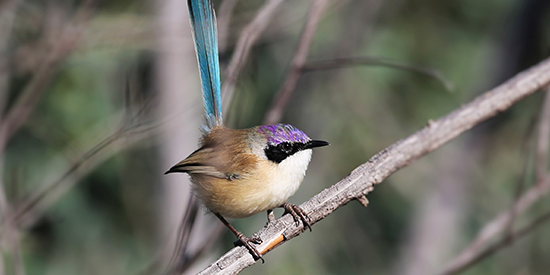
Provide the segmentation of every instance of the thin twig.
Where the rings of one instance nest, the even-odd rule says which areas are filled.
[[[329,60],[311,61],[304,65],[302,69],[304,73],[313,71],[338,69],[347,67],[367,65],[372,66],[379,66],[400,69],[421,74],[433,78],[442,84],[447,91],[454,91],[454,84],[449,80],[438,70],[431,68],[421,67],[416,65],[404,63],[383,58],[363,56],[361,57],[356,57],[340,58]]]
[[[367,194],[373,190],[374,186],[398,170],[412,163],[417,159],[438,148],[467,130],[487,119],[509,108],[515,103],[540,89],[550,85],[550,59],[547,59],[537,65],[517,75],[501,85],[479,96],[473,100],[445,116],[430,123],[425,127],[414,134],[385,149],[351,172],[349,176],[318,194],[300,206],[309,216],[312,225],[318,222],[352,200]],[[297,236],[306,229],[301,225],[296,225],[291,215],[285,215],[271,223],[256,233],[263,241],[256,249],[264,254],[285,242]],[[205,269],[199,274],[235,274],[256,262],[245,247],[235,247]]]
[[[221,54],[225,53],[227,47],[229,36],[229,29],[231,18],[232,18],[233,10],[239,0],[224,0],[221,4],[219,9],[217,21],[218,23],[218,49]]]
[[[546,166],[547,162],[548,140],[550,137],[550,133],[549,129],[550,125],[550,94],[547,88],[544,102],[542,106],[538,121],[538,130],[536,158],[536,173],[537,177],[535,182],[540,183],[544,182],[546,172],[546,168],[541,168]],[[523,152],[525,156],[522,172],[516,186],[514,193],[514,199],[510,208],[510,218],[504,230],[504,235],[510,237],[513,231],[514,222],[517,215],[517,206],[525,185],[527,178],[528,168],[530,167],[529,154],[531,145],[530,138],[535,127],[529,127],[525,140],[523,148],[524,148]]]
[[[543,182],[548,173],[548,153],[550,138],[550,88],[546,93],[542,109],[541,114],[539,125],[539,133],[537,142],[536,157],[536,175],[537,183]]]
[[[17,8],[21,0],[11,0],[9,1],[4,1],[0,6],[0,123],[2,120],[2,116],[4,112],[4,109],[7,103],[8,91],[8,81],[10,76],[10,72],[8,66],[9,53],[8,52],[9,44],[13,28],[13,24]],[[7,197],[5,193],[3,181],[3,156],[1,153],[4,149],[0,149],[0,222],[5,216],[8,206]],[[2,266],[0,266],[0,272],[4,272]]]
[[[88,18],[91,13],[90,8],[92,0],[89,0],[84,2],[75,15],[74,25],[69,24],[58,39],[52,39],[56,42],[49,51],[30,81],[23,90],[21,94],[0,123],[0,153],[1,155],[7,142],[11,137],[25,122],[40,99],[42,94],[53,78],[63,60],[75,49],[82,34]]]
[[[262,7],[256,16],[242,31],[237,42],[236,47],[231,60],[228,66],[225,76],[221,92],[222,96],[222,101],[223,113],[227,113],[234,92],[236,81],[249,56],[251,50],[261,34],[267,27],[278,7],[284,0],[266,0],[266,3]]]
[[[511,236],[502,238],[497,242],[483,250],[478,253],[477,257],[476,257],[466,264],[461,266],[458,266],[454,269],[445,270],[441,275],[450,275],[457,274],[463,271],[484,259],[506,247],[514,243],[515,241],[531,232],[538,227],[550,221],[550,212],[547,212],[529,224],[518,230],[512,233],[511,232]]]
[[[10,74],[8,66],[9,53],[8,51],[11,38],[16,11],[18,7],[21,0],[11,0],[2,2],[0,5],[0,118],[4,112],[5,107],[7,102],[8,89],[8,81]]]
[[[199,249],[188,256],[185,263],[181,266],[179,270],[176,274],[183,274],[205,254],[216,242],[221,234],[225,231],[225,227],[220,223],[216,223],[215,227],[209,238],[201,245]]]
[[[525,211],[536,202],[545,196],[550,190],[550,177],[547,178],[533,186],[520,197],[512,208],[503,212],[498,215],[491,221],[486,224],[479,232],[475,239],[456,257],[444,268],[441,274],[446,274],[454,270],[458,270],[476,260],[483,252],[483,248],[497,236],[508,228],[515,215],[522,213]]]
[[[124,125],[86,151],[82,156],[73,162],[68,169],[59,176],[57,180],[45,186],[14,206],[12,212],[6,217],[13,220],[15,226],[22,227],[27,226],[37,220],[39,216],[36,212],[50,203],[67,191],[84,173],[82,167],[86,167],[85,171],[90,171],[101,162],[97,162],[93,164],[89,162],[93,159],[98,159],[99,153],[103,153],[102,160],[106,159],[121,149],[129,147],[144,138],[149,136],[158,125],[147,126],[140,124],[127,127]],[[105,152],[108,147],[123,139],[125,138],[125,142],[120,145],[119,150],[112,150]],[[134,139],[126,139],[130,137]]]
[[[191,233],[194,226],[199,208],[198,202],[195,196],[191,194],[189,197],[187,206],[183,215],[178,232],[177,242],[169,266],[175,270],[180,273],[184,270],[186,266],[188,261],[186,251]]]
[[[302,72],[302,68],[305,63],[315,31],[321,18],[331,1],[332,0],[318,0],[313,2],[307,17],[306,23],[302,32],[298,46],[293,58],[291,68],[284,83],[279,91],[277,92],[275,101],[268,110],[264,124],[272,124],[280,121],[284,110],[296,86],[298,80]]]
[[[521,178],[516,191],[516,196],[513,204],[510,209],[500,214],[494,219],[486,224],[479,232],[475,239],[456,257],[444,268],[442,274],[448,274],[455,270],[462,270],[464,266],[468,266],[483,254],[483,250],[495,237],[504,232],[506,236],[511,237],[513,230],[513,222],[517,215],[527,210],[530,206],[543,197],[550,191],[550,177],[539,174],[542,168],[544,173],[547,170],[539,162],[547,163],[546,159],[541,151],[541,147],[548,149],[547,144],[545,145],[550,137],[550,131],[547,129],[550,124],[550,94],[547,90],[538,125],[539,133],[537,143],[537,162],[536,166],[537,172],[537,184],[519,197],[525,176]]]
[[[17,275],[25,275],[25,271],[21,255],[20,242],[20,238],[19,233],[16,227],[12,227],[11,238],[10,243],[11,241],[12,253],[12,260],[14,268],[14,274]]]
[[[35,106],[39,101],[41,95],[53,78],[54,75],[61,63],[75,48],[83,27],[86,18],[89,13],[89,5],[92,1],[85,1],[75,16],[74,25],[69,24],[63,31],[60,38],[54,39],[55,43],[43,60],[30,81],[25,87],[5,117],[0,117],[0,157],[2,157],[8,141],[17,130],[23,125],[30,115]],[[7,202],[3,188],[3,184],[0,180],[0,212],[3,218],[0,222],[2,231],[0,235],[0,243],[2,243],[2,239],[6,238],[11,248],[14,274],[19,275],[24,275],[25,271],[21,257],[19,230],[15,220],[12,219],[11,212],[13,208]],[[5,106],[4,98],[7,91],[7,71],[5,58],[6,45],[3,45],[1,50],[2,58],[0,69],[3,77],[0,89],[0,114],[2,114]],[[2,22],[7,24],[10,23],[9,29],[2,29],[9,32],[2,34],[7,36],[11,31],[11,22]],[[11,8],[15,9],[19,1],[10,1]],[[3,14],[13,12],[15,11],[8,9],[3,11]],[[8,37],[4,37],[3,43],[7,44]],[[10,6],[3,6],[3,8],[9,8]],[[10,20],[3,17],[2,20]],[[3,267],[0,272],[4,272]]]
[[[27,220],[26,215],[35,209],[44,201],[46,197],[54,191],[60,188],[64,183],[71,176],[84,164],[91,158],[111,144],[119,139],[122,135],[123,131],[119,130],[117,131],[100,142],[87,151],[76,161],[55,181],[45,186],[39,191],[31,195],[30,198],[26,199],[18,204],[15,208],[13,216],[13,222],[19,226],[21,226],[21,221]]]
[[[10,224],[18,228],[24,227],[28,226],[38,219],[42,213],[40,211],[57,199],[79,180],[78,179],[108,158],[120,150],[129,147],[139,141],[153,133],[155,129],[159,127],[162,123],[148,124],[141,122],[136,118],[129,119],[122,119],[122,121],[132,121],[133,125],[122,124],[111,134],[87,150],[70,165],[68,169],[61,173],[57,180],[43,186],[40,189],[29,195],[23,200],[13,205],[0,224],[0,242],[6,235],[5,233]],[[109,151],[104,149],[113,145],[124,137],[125,142]],[[141,114],[143,109],[139,109],[136,113]]]

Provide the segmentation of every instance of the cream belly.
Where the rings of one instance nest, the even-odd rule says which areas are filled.
[[[278,164],[270,161],[261,162],[253,175],[245,175],[241,178],[232,180],[221,179],[211,180],[213,179],[204,180],[200,177],[193,177],[195,189],[199,197],[210,211],[221,214],[222,216],[230,218],[242,218],[250,216],[254,214],[281,206],[284,203],[297,191],[303,180],[308,165],[311,159],[312,151],[310,148],[296,153],[290,156]]]

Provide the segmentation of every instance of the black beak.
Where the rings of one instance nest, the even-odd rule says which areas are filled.
[[[173,173],[180,172],[178,171],[173,167],[171,168],[167,171],[163,174],[165,175],[171,173]]]
[[[185,169],[186,167],[179,164],[176,164],[163,174],[166,174],[164,175],[171,173],[184,173],[188,171],[188,169]]]
[[[305,149],[309,149],[317,147],[321,147],[329,145],[329,143],[325,141],[317,140],[312,140],[305,144]]]
[[[171,168],[163,174],[165,175],[171,173],[181,172],[179,171],[178,171],[176,167],[173,167]]]

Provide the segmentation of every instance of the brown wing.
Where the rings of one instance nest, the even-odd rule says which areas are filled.
[[[252,154],[245,141],[247,137],[245,130],[236,130],[218,127],[212,130],[208,135],[203,138],[201,147],[186,158],[171,168],[167,173],[178,172],[184,172],[191,175],[196,174],[206,175],[221,178],[225,178],[231,180],[245,177],[257,166],[256,157]]]
[[[215,153],[213,153],[213,148],[207,148],[201,147],[185,159],[173,166],[167,173],[181,172],[191,174],[200,174],[207,175],[219,178],[227,178],[226,174],[222,172],[215,167],[209,164],[211,159],[216,159]]]

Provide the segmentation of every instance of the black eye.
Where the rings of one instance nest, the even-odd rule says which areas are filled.
[[[301,150],[303,145],[304,144],[297,143],[286,142],[275,145],[268,145],[268,147],[264,149],[265,154],[267,158],[268,159],[276,163],[280,163],[288,157]]]
[[[280,146],[281,150],[285,152],[286,153],[290,153],[292,150],[292,145],[289,143],[284,143],[280,144]]]

